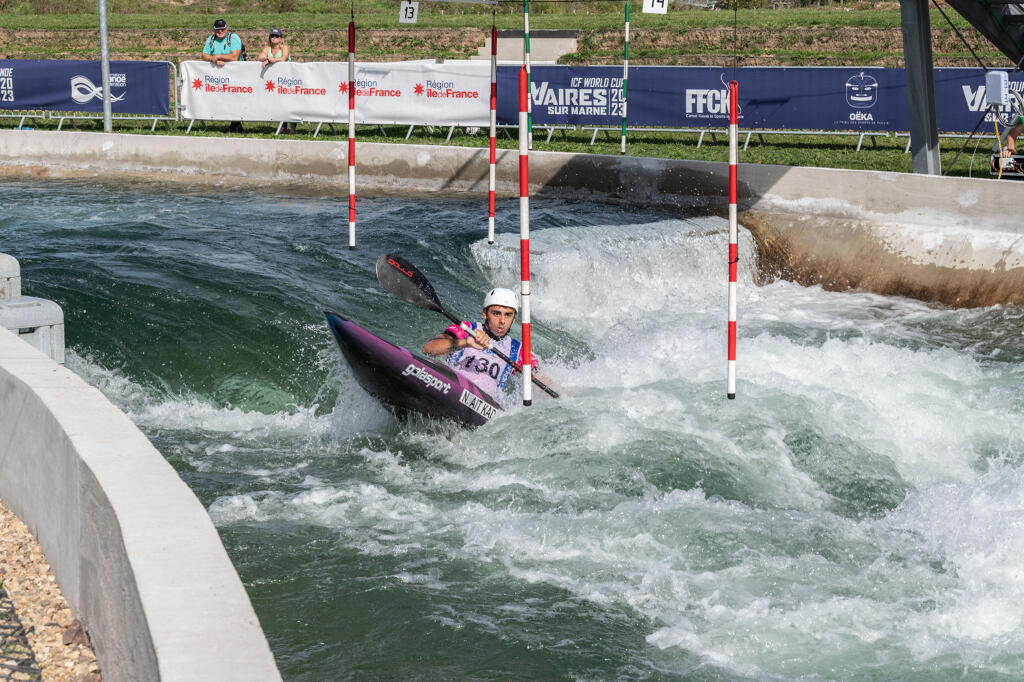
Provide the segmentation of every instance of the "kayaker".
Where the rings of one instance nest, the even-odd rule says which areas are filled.
[[[463,375],[489,394],[497,394],[497,389],[505,387],[515,370],[488,349],[492,341],[495,347],[517,362],[522,363],[521,341],[508,335],[519,311],[519,296],[511,290],[504,288],[494,288],[488,292],[483,301],[483,322],[466,322],[473,330],[472,335],[454,323],[422,347],[423,354],[434,356],[447,355],[446,362],[451,368]],[[531,364],[535,371],[538,363],[536,356],[531,353]]]

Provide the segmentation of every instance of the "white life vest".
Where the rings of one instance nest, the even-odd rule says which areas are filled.
[[[488,394],[496,394],[498,389],[503,388],[516,370],[489,349],[483,351],[468,347],[454,352],[447,356],[446,362],[452,369],[466,377]],[[500,340],[491,339],[493,346],[517,363],[522,364],[522,345],[520,341],[507,335]],[[458,325],[453,324],[445,331],[459,340],[470,335]],[[466,322],[474,332],[482,327],[482,323]],[[533,368],[537,366],[537,358],[531,353]]]

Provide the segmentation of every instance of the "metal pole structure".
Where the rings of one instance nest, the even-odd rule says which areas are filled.
[[[900,0],[901,18],[903,38],[913,169],[915,173],[939,175],[941,170],[935,101],[934,80],[929,8],[927,0]]]
[[[527,406],[532,405],[532,361],[530,331],[530,284],[529,261],[529,200],[528,177],[528,123],[529,77],[525,64],[519,73],[519,144],[520,158],[519,169],[520,191],[520,244],[522,289],[521,318],[523,339],[522,344],[523,404]]]
[[[527,81],[527,93],[530,94],[531,82],[531,65],[530,50],[529,27],[529,0],[524,0],[524,65]],[[528,148],[532,150],[533,144],[532,119],[532,97],[528,97],[527,102],[527,122]]]
[[[728,364],[727,399],[735,399],[736,389],[736,357],[737,305],[736,301],[738,258],[737,190],[738,131],[737,127],[738,97],[738,82],[734,80],[729,83],[730,96],[729,121],[729,274],[728,297]]]
[[[349,114],[348,139],[348,169],[349,191],[349,250],[355,250],[355,83],[355,71],[354,60],[355,38],[354,11],[353,18],[349,25],[348,30]]]
[[[493,245],[495,232],[495,198],[496,176],[496,116],[497,94],[497,37],[495,11],[492,7],[491,58],[491,81],[490,104],[489,177],[488,208],[488,243]]]
[[[111,102],[110,93],[110,83],[108,33],[107,21],[106,0],[98,0],[99,25],[101,57],[101,76],[103,95],[103,121],[104,131],[108,133],[112,132]]]
[[[629,27],[630,1],[626,0],[625,9],[624,55],[623,70],[622,93],[622,118],[621,145],[620,154],[624,155],[626,151],[627,108],[627,92],[628,72],[629,50]]]

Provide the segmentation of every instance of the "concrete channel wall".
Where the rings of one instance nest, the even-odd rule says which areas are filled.
[[[763,281],[781,277],[834,290],[856,289],[909,296],[955,306],[980,306],[998,303],[1024,303],[1024,243],[1014,207],[1022,186],[1016,182],[977,178],[948,178],[895,173],[739,164],[741,221],[757,242],[756,275]],[[204,185],[275,185],[281,190],[347,195],[347,142],[221,138],[0,130],[0,175],[127,176]],[[698,212],[725,213],[727,166],[721,163],[534,151],[530,156],[530,186],[534,196],[606,201]],[[360,143],[356,155],[358,192],[470,192],[482,195],[487,191],[487,148]],[[498,196],[518,197],[518,151],[505,149],[498,154]]]
[[[25,522],[41,544],[66,599],[89,633],[105,682],[228,680],[281,680],[272,655],[245,591],[204,508],[163,457],[131,421],[95,388],[0,326],[0,498]]]

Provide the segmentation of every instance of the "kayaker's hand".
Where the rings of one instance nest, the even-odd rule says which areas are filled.
[[[473,335],[466,338],[468,345],[478,350],[486,350],[490,344],[490,338],[486,331],[482,329],[477,329]]]

